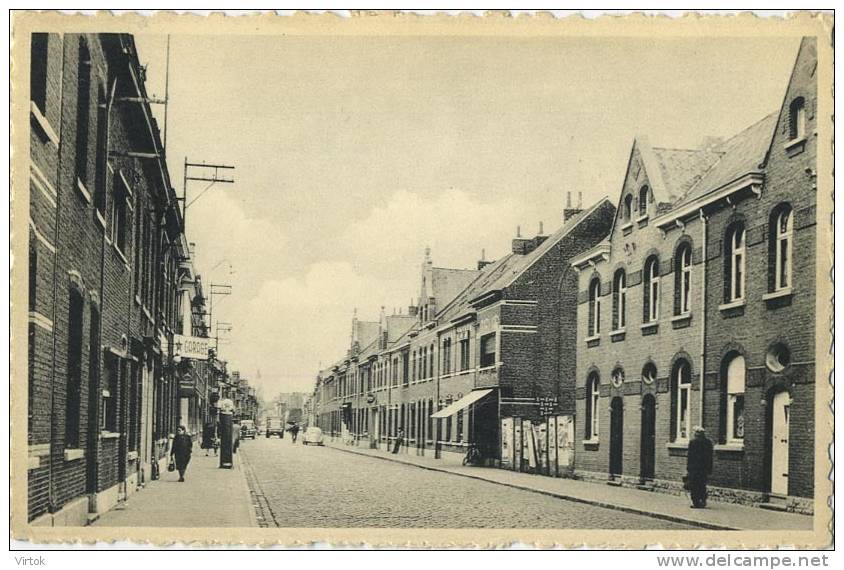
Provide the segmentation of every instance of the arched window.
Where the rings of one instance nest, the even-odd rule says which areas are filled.
[[[613,283],[613,323],[613,330],[619,330],[624,329],[626,322],[626,275],[624,269],[620,269],[615,272]]]
[[[649,190],[648,186],[644,186],[639,190],[638,201],[638,217],[645,217],[648,213],[648,200]]]
[[[657,375],[657,370],[655,365],[653,362],[649,362],[644,365],[642,372],[642,381],[646,384],[651,385],[656,381]]]
[[[644,285],[643,320],[646,323],[656,322],[659,316],[659,260],[654,255],[646,260],[644,270]]]
[[[772,291],[781,291],[790,288],[792,284],[792,261],[793,239],[793,216],[792,209],[787,203],[779,207],[773,212],[770,224],[769,249],[772,274]]]
[[[684,242],[678,248],[675,255],[675,265],[674,269],[675,277],[675,315],[681,315],[688,314],[690,310],[692,259],[692,248],[690,243]]]
[[[627,194],[624,199],[624,207],[623,211],[624,215],[624,220],[628,222],[632,219],[632,205],[633,197],[631,194]]]
[[[586,383],[586,418],[584,440],[597,440],[599,433],[599,384],[600,382],[598,373],[593,371],[588,377]]]
[[[729,302],[743,299],[745,289],[744,285],[745,275],[746,252],[745,247],[745,230],[743,224],[738,223],[728,229],[725,241],[725,300]]]
[[[789,110],[789,134],[791,141],[805,137],[805,102],[802,97],[798,97],[791,102]]]
[[[588,290],[589,298],[588,336],[591,337],[600,334],[600,280],[596,276],[590,283]]]
[[[672,441],[688,441],[691,429],[691,366],[685,359],[681,359],[676,362],[672,371],[671,384],[672,418]]]
[[[740,355],[733,355],[724,369],[726,377],[722,383],[725,391],[726,411],[726,442],[731,443],[742,443],[744,438],[745,414],[745,396],[746,366],[744,357]]]

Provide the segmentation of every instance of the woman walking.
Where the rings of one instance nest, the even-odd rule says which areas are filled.
[[[184,475],[191,457],[192,447],[193,443],[191,438],[186,432],[185,426],[179,426],[177,434],[174,439],[171,454],[171,460],[174,460],[176,468],[179,474],[179,482],[185,482]]]

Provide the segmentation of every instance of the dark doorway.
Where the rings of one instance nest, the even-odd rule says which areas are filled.
[[[610,458],[609,467],[611,476],[620,476],[623,471],[623,402],[621,397],[614,397],[611,402],[610,423]]]
[[[641,420],[641,438],[640,461],[641,470],[640,475],[643,482],[653,479],[655,474],[655,399],[652,394],[648,394],[643,397],[642,403]]]

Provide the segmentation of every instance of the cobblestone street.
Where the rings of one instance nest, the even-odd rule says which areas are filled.
[[[254,502],[263,507],[264,525],[285,527],[408,527],[437,528],[575,528],[682,529],[691,527],[643,516],[566,501],[552,497],[499,485],[353,454],[325,447],[293,445],[287,436],[284,440],[260,438],[243,442],[239,452],[245,464]]]

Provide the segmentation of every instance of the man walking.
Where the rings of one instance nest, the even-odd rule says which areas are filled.
[[[692,501],[692,508],[705,508],[707,500],[707,482],[713,468],[713,444],[706,436],[704,428],[696,425],[693,429],[694,436],[688,447],[687,462],[687,481]]]

